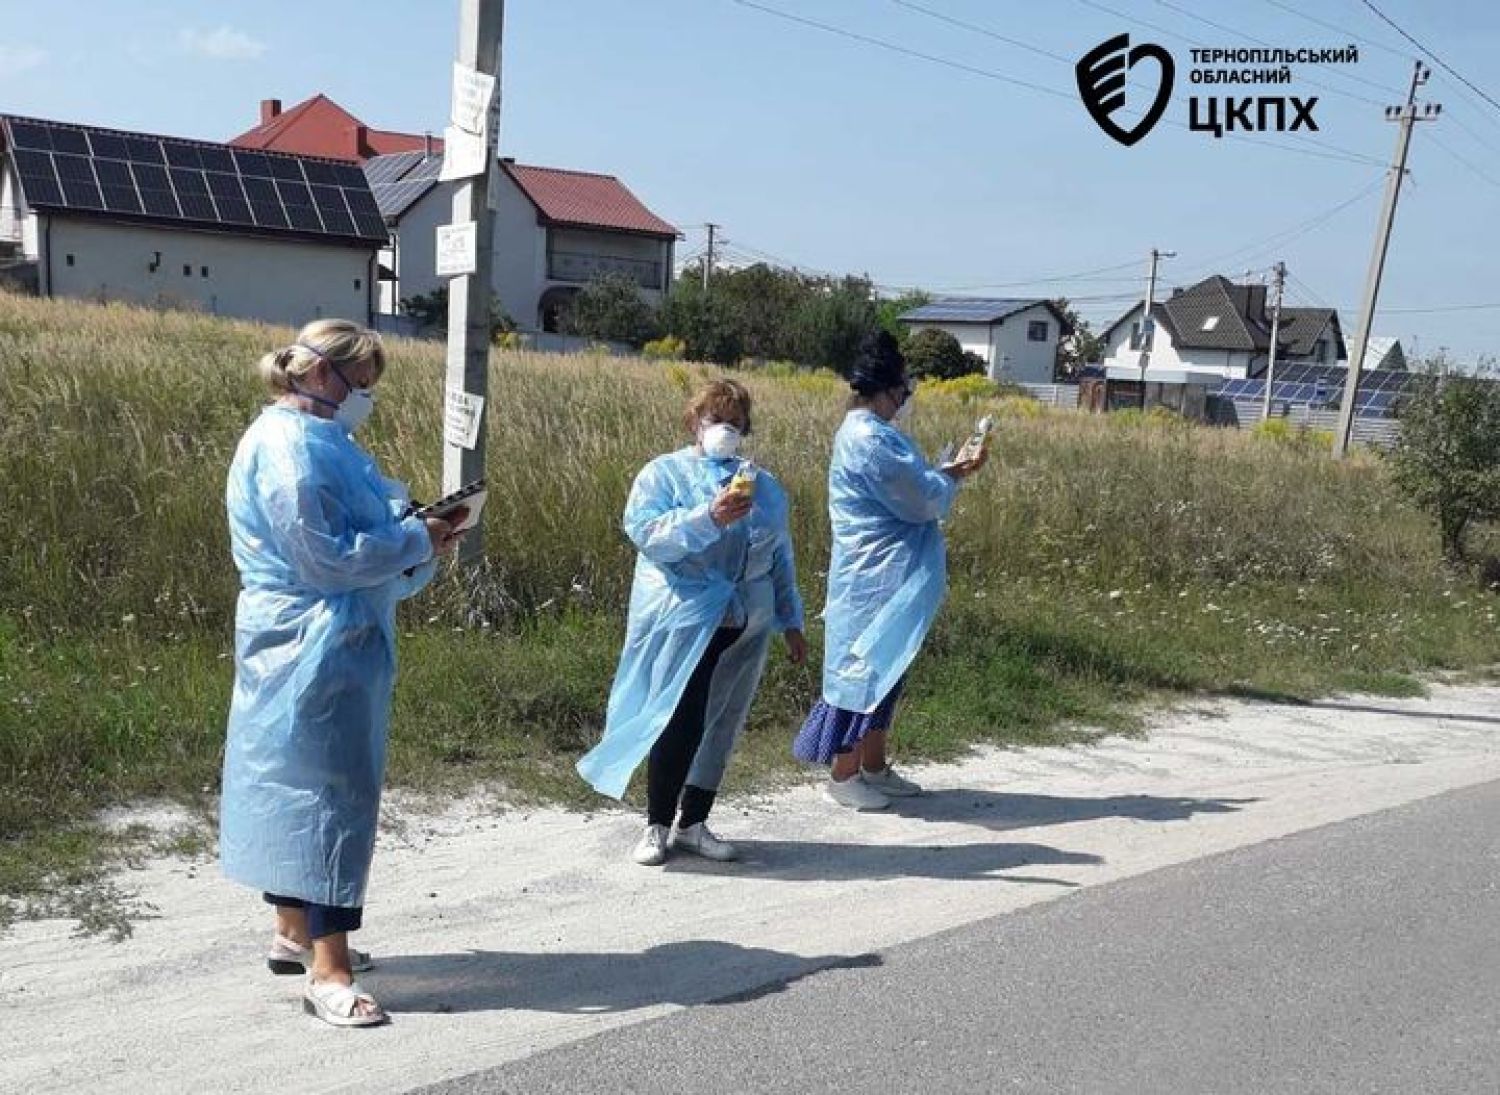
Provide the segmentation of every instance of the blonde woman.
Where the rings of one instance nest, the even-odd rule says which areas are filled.
[[[759,470],[748,493],[736,488],[748,468],[740,449],[751,430],[751,395],[742,385],[729,379],[708,383],[687,405],[684,424],[693,444],[653,459],[637,476],[625,508],[624,529],[638,551],[624,648],[610,696],[603,741],[578,762],[578,771],[601,793],[621,798],[636,767],[647,760],[647,824],[632,857],[643,866],[660,866],[674,850],[722,861],[736,859],[737,849],[711,832],[706,823],[729,759],[758,689],[773,636],[781,633],[793,662],[804,661],[803,606],[796,584],[786,492],[768,471]]]
[[[353,435],[370,415],[386,359],[379,335],[348,321],[329,319],[306,325],[292,344],[262,358],[258,367],[272,400],[243,436],[230,469],[226,496],[233,557],[243,583],[236,614],[236,669],[223,773],[220,850],[226,876],[261,891],[276,910],[276,932],[267,962],[274,973],[306,973],[304,1008],[334,1026],[357,1027],[383,1023],[387,1015],[353,977],[370,959],[348,947],[348,933],[360,927],[380,801],[395,664],[394,612],[398,601],[419,591],[432,577],[435,558],[452,550],[458,538],[449,522],[410,517],[407,489],[382,475]]]

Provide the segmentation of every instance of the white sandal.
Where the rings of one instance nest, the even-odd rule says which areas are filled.
[[[267,966],[274,975],[301,975],[311,972],[313,964],[313,951],[311,947],[304,948],[285,936],[276,934],[266,957]],[[355,973],[366,972],[374,968],[373,958],[368,953],[349,948],[350,970]]]
[[[380,1025],[389,1021],[389,1017],[370,994],[355,981],[348,985],[336,982],[317,982],[309,975],[304,992],[304,1011],[330,1024],[339,1027],[367,1027]]]

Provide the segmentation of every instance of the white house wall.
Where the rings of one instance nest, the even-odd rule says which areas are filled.
[[[492,272],[492,285],[505,311],[523,330],[539,329],[538,308],[546,277],[545,230],[538,223],[536,208],[507,172],[502,171],[496,181],[497,208],[494,212],[494,258]]]
[[[113,300],[190,308],[213,314],[298,325],[319,317],[342,317],[367,322],[372,251],[258,237],[184,231],[153,226],[126,225],[52,217],[50,235],[50,295]],[[161,260],[154,271],[148,269],[159,252]]]
[[[992,346],[988,361],[991,378],[1012,383],[1045,385],[1054,383],[1060,325],[1055,315],[1045,306],[1036,305],[1008,316],[993,328]],[[1046,322],[1048,335],[1044,341],[1031,341],[1028,336],[1028,328],[1031,322]]]

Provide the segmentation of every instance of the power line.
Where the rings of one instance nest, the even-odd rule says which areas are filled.
[[[1360,1],[1372,12],[1441,68],[1482,98],[1499,112],[1500,103],[1449,65],[1391,19],[1370,0]]]
[[[1484,181],[1496,187],[1500,187],[1500,181],[1495,178],[1461,155],[1434,135],[1428,134],[1427,139],[1435,146]]]
[[[789,12],[752,0],[730,0],[735,4],[784,20],[878,48],[970,74],[1018,86],[1070,102],[1076,102],[1076,95],[1043,85],[907,47],[879,38]],[[1241,134],[1225,134],[1226,138],[1314,157],[1363,164],[1380,164],[1384,162],[1364,154],[1324,143],[1316,148],[1282,143]],[[1181,129],[1191,129],[1187,123],[1169,119],[1167,123]]]
[[[1365,39],[1351,33],[1348,29],[1310,15],[1279,0],[1262,0],[1266,3],[1283,11],[1324,28],[1349,37],[1358,44],[1373,47],[1394,55],[1405,61],[1410,59],[1406,51],[1386,44]]]

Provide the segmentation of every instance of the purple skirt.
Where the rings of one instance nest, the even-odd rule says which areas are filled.
[[[872,712],[862,713],[831,706],[820,698],[813,707],[793,742],[792,751],[797,760],[810,764],[830,764],[836,755],[850,752],[871,732],[887,730],[891,727],[894,709],[904,689],[904,679],[900,681]]]

